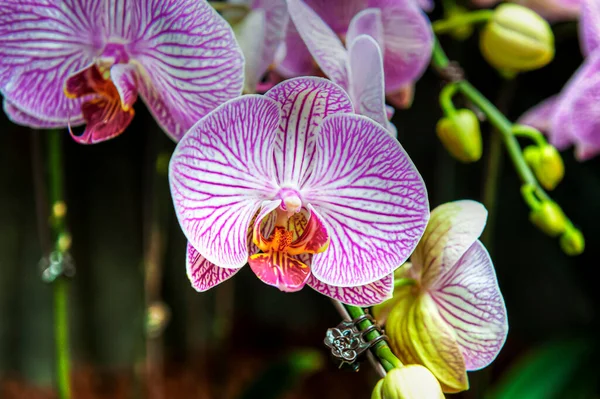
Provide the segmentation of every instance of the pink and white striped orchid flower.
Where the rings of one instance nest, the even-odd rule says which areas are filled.
[[[575,154],[578,160],[584,161],[600,154],[600,116],[597,105],[600,98],[600,3],[596,0],[583,0],[581,5],[580,34],[581,45],[586,60],[565,86],[560,94],[549,98],[530,110],[520,118],[520,123],[532,126],[548,134],[550,143],[560,150],[566,149],[571,145],[575,145]]]
[[[463,200],[440,205],[431,212],[431,219],[420,242],[411,258],[411,262],[397,270],[395,277],[413,279],[416,284],[400,286],[394,293],[392,299],[374,308],[374,315],[382,323],[387,317],[386,328],[392,347],[403,363],[420,364],[428,368],[438,379],[444,391],[450,393],[468,389],[467,371],[482,369],[494,360],[504,344],[508,331],[508,324],[505,305],[498,284],[492,261],[486,249],[478,239],[486,224],[487,212],[481,204],[473,201]]]
[[[298,74],[312,74],[312,57],[326,76],[347,89],[352,85],[359,87],[376,87],[379,83],[379,67],[374,60],[378,59],[372,45],[362,40],[357,49],[353,49],[356,39],[363,35],[368,35],[378,44],[383,60],[383,82],[386,95],[391,102],[400,107],[405,105],[405,99],[413,84],[423,73],[429,64],[433,43],[433,34],[429,20],[414,0],[288,0],[288,7],[293,24],[289,25],[285,43],[285,56],[278,65],[278,71],[285,76],[294,76]],[[374,73],[374,83],[364,84],[357,79],[367,80],[370,76],[360,76],[362,72]],[[347,51],[342,43],[342,39],[346,41]],[[360,56],[361,52],[368,52],[369,55]],[[354,74],[353,69],[361,72]]]
[[[229,26],[205,0],[4,0],[0,6],[0,90],[4,100],[4,108],[11,121],[36,128],[61,127],[86,123],[85,132],[73,138],[80,143],[91,144],[107,140],[122,133],[134,117],[133,105],[140,95],[159,124],[172,139],[178,140],[197,120],[222,103],[239,95],[243,84],[243,57]]]
[[[170,183],[177,215],[188,242],[188,275],[197,290],[204,291],[230,277],[247,263],[263,282],[289,292],[297,291],[307,284],[322,293],[346,303],[365,306],[381,302],[390,297],[393,286],[392,271],[410,255],[422,235],[429,217],[427,194],[421,177],[402,147],[383,127],[366,117],[354,114],[351,102],[344,90],[328,80],[309,77],[284,81],[267,92],[264,96],[248,95],[229,101],[200,120],[180,141],[170,162]]]

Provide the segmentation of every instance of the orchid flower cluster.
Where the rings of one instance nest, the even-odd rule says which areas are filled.
[[[467,372],[488,366],[501,350],[508,332],[507,315],[491,258],[479,238],[486,224],[487,210],[475,201],[458,201],[439,206],[430,213],[426,187],[415,165],[396,138],[396,127],[389,122],[395,108],[408,108],[413,100],[414,86],[430,63],[440,67],[446,57],[435,46],[434,30],[424,11],[432,10],[432,1],[401,0],[254,0],[231,3],[246,9],[245,15],[232,26],[204,0],[4,0],[0,6],[0,89],[6,114],[13,122],[39,129],[68,127],[72,138],[80,144],[95,144],[118,136],[133,122],[135,101],[140,97],[165,133],[178,143],[170,161],[169,180],[176,215],[187,240],[187,274],[195,290],[203,292],[234,276],[246,263],[259,280],[284,292],[296,292],[307,286],[348,306],[373,307],[376,317],[386,323],[397,365],[377,386],[372,397],[443,397],[442,393],[468,390]],[[548,132],[551,144],[562,148],[574,142],[579,157],[584,160],[600,152],[595,106],[599,82],[596,75],[600,59],[600,7],[596,1],[554,1],[528,4],[548,18],[572,18],[581,11],[581,35],[587,60],[560,96],[543,103],[524,118],[522,122]],[[553,59],[553,33],[537,14],[514,5],[502,6],[484,18],[488,23],[482,36],[482,51],[493,66],[514,72],[538,68]],[[482,156],[480,123],[471,109],[454,110],[451,96],[469,93],[468,81],[450,83],[440,97],[446,116],[438,125],[438,135],[451,154],[463,162],[476,162]],[[507,138],[523,133],[535,138],[546,151],[527,157],[541,185],[554,187],[563,176],[561,156],[534,131],[505,122]],[[534,181],[525,186],[534,190],[538,224],[548,228],[547,201]],[[513,11],[533,21],[528,30],[510,31]],[[448,17],[446,28],[463,17]],[[503,50],[485,53],[491,44]],[[71,128],[86,124],[81,134]],[[556,234],[567,234],[563,225]]]

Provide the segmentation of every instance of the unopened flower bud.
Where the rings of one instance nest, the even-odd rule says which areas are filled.
[[[533,210],[530,214],[530,221],[542,231],[548,235],[554,237],[564,233],[567,227],[567,219],[559,205],[551,201],[544,201],[538,209]]]
[[[585,240],[583,234],[577,228],[571,227],[564,232],[560,238],[560,245],[564,253],[570,256],[574,256],[579,255],[584,252],[585,246]]]
[[[541,185],[548,190],[553,190],[564,177],[564,163],[557,149],[549,144],[542,147],[532,146],[525,148],[524,153],[525,160],[532,169]]]
[[[442,143],[448,152],[456,159],[464,163],[469,163],[477,161],[482,157],[482,141],[479,121],[473,111],[466,109],[459,109],[455,114],[441,119],[436,126],[437,134]]]
[[[493,16],[483,30],[480,40],[480,46],[483,56],[491,65],[500,70],[505,70],[516,72],[538,69],[548,64],[554,58],[554,36],[548,23],[540,16],[528,8],[515,4],[502,4],[496,8]]]
[[[433,374],[426,368],[420,365],[408,365],[402,367],[393,369],[387,373],[386,377],[378,382],[372,394],[372,399],[443,399],[444,397],[440,384]]]

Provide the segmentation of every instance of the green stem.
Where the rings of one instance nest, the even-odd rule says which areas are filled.
[[[62,276],[58,276],[53,283],[54,311],[54,332],[57,381],[59,399],[67,399],[71,398],[70,383],[70,367],[68,322],[68,281]],[[51,226],[55,243],[55,249],[63,260],[63,253],[66,249],[64,244],[61,244],[60,238],[67,235],[65,224],[66,208],[64,204],[63,193],[64,189],[63,184],[62,135],[60,130],[53,130],[48,133],[49,192],[49,198],[52,211]]]
[[[527,138],[531,140],[536,143],[536,145],[540,147],[544,147],[547,143],[547,142],[543,135],[536,129],[527,125],[523,125],[515,124],[513,127],[513,133],[515,136]]]
[[[469,25],[486,22],[493,17],[494,11],[492,10],[479,10],[471,12],[455,15],[449,18],[436,21],[432,25],[433,29],[436,34],[442,34],[447,33],[459,28]]]
[[[487,166],[485,176],[483,195],[483,203],[488,211],[488,218],[485,229],[482,235],[481,240],[486,246],[489,252],[493,253],[493,233],[495,228],[496,216],[496,202],[501,168],[502,164],[502,155],[503,151],[501,135],[497,134],[492,134],[490,140]]]
[[[388,372],[394,368],[401,367],[403,364],[393,353],[386,341],[382,340],[377,343],[373,348],[374,353],[379,359],[384,369]],[[365,314],[364,310],[359,307],[347,305],[343,305],[352,319],[355,319],[360,316]],[[380,336],[380,332],[374,330],[365,335],[365,341],[371,341]],[[357,325],[360,331],[364,330],[373,324],[368,320],[364,320]]]

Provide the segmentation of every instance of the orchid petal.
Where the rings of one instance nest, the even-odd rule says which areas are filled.
[[[65,123],[63,122],[54,122],[44,119],[37,118],[16,107],[16,106],[5,99],[3,102],[3,109],[9,119],[13,122],[17,124],[39,129],[43,129],[64,127]],[[78,125],[84,123],[83,118],[81,117],[71,121],[71,125]]]
[[[595,75],[595,77],[588,80],[577,96],[573,98],[571,118],[570,122],[573,129],[573,139],[578,148],[578,159],[587,159],[594,155],[597,149],[600,148],[600,116],[597,105],[600,101],[600,76]]]
[[[84,131],[81,135],[77,135],[70,131],[72,138],[80,144],[94,144],[108,140],[117,136],[124,132],[124,131],[131,122],[134,116],[134,109],[129,109],[126,111],[122,109],[119,101],[114,99],[110,99],[103,97],[100,97],[84,102],[81,107],[83,116],[86,122],[86,126]]]
[[[195,122],[219,105],[241,94],[243,83],[243,56],[229,25],[206,1],[184,0],[173,2],[165,2],[161,0],[146,0],[140,6],[140,22],[144,29],[130,48],[131,55],[141,66],[141,77],[140,94],[159,124],[174,140],[178,140]]]
[[[346,49],[336,34],[323,20],[320,16],[301,0],[287,0],[288,8],[292,19],[299,33],[313,57],[323,72],[327,76],[334,82],[346,89],[348,88],[348,75],[347,66],[348,58]]]
[[[245,63],[245,74],[244,91],[248,93],[255,93],[258,84],[266,69],[262,69],[264,41],[266,36],[266,18],[264,10],[251,10],[248,14],[234,29],[238,43],[244,55]]]
[[[247,262],[248,254],[247,234],[250,222],[265,199],[273,198],[278,189],[274,186],[273,147],[279,121],[279,108],[273,101],[263,96],[247,95],[230,101],[222,105],[195,124],[178,144],[170,163],[170,184],[176,212],[183,231],[193,247],[211,262],[220,267],[239,268]]]
[[[456,263],[480,236],[486,224],[487,212],[483,205],[477,202],[468,200],[463,200],[447,203],[436,207],[431,213],[431,218],[420,243],[412,256],[413,272],[421,276],[424,289],[435,285]]]
[[[356,306],[366,307],[375,305],[385,301],[392,297],[394,279],[391,274],[382,279],[366,285],[354,287],[339,287],[326,284],[311,275],[307,282],[310,287],[322,294],[346,304]]]
[[[260,280],[269,285],[276,287],[285,292],[296,292],[302,289],[310,276],[310,267],[299,260],[288,255],[282,252],[275,252],[271,253],[262,253],[251,255],[248,262],[251,268]]]
[[[433,10],[434,6],[434,1],[432,0],[417,0],[417,2],[422,9],[427,12],[429,12]]]
[[[585,143],[577,143],[575,150],[575,156],[577,160],[581,162],[586,161],[594,157],[600,153],[600,147],[596,145],[592,145]]]
[[[600,2],[597,0],[583,0],[581,6],[581,17],[579,26],[580,32],[581,43],[583,51],[586,56],[590,54],[600,47]]]
[[[301,186],[307,177],[307,173],[313,162],[314,152],[319,126],[327,116],[337,113],[352,113],[352,104],[345,91],[341,88],[328,80],[312,77],[305,77],[282,82],[267,92],[265,96],[274,100],[278,103],[282,111],[282,115],[275,143],[275,165],[278,182],[280,186]]]
[[[431,297],[437,305],[439,313],[443,320],[455,330],[457,342],[461,349],[467,370],[477,370],[487,366],[494,360],[504,344],[508,331],[508,325],[505,305],[500,291],[492,262],[486,248],[477,240],[464,254],[456,264],[448,270],[430,291]]]
[[[264,74],[275,59],[276,53],[279,47],[284,41],[289,20],[289,15],[287,9],[287,5],[285,0],[254,0],[251,7],[255,10],[264,10],[265,14],[265,36],[263,39],[263,43],[261,63],[259,67],[259,71]]]
[[[519,118],[518,123],[533,127],[543,132],[550,134],[550,128],[552,116],[556,112],[556,108],[559,100],[559,96],[553,96],[548,98],[529,110]]]
[[[410,83],[406,85],[395,91],[386,93],[386,98],[389,103],[393,105],[393,107],[400,109],[406,109],[410,108],[413,102],[414,98],[414,83]]]
[[[137,99],[138,92],[137,89],[137,80],[135,67],[129,64],[114,64],[110,70],[110,76],[119,94],[121,102],[121,106],[125,111],[131,108]]]
[[[403,347],[400,353],[410,352],[409,358],[416,359],[416,363],[427,367],[437,378],[444,392],[451,393],[462,391],[469,388],[465,362],[459,345],[456,340],[456,333],[440,315],[435,302],[429,294],[423,294],[418,297],[404,316],[405,320],[400,322],[403,326],[405,337],[409,337],[410,343],[406,345],[396,342],[392,343],[394,348],[399,345]],[[397,323],[396,316],[393,311],[388,321]]]
[[[137,12],[141,11],[137,7],[138,1],[132,0],[103,0],[105,5],[104,10],[104,18],[102,19],[104,31],[107,36],[118,37],[124,40],[133,40],[139,30],[140,17],[144,17]]]
[[[3,97],[18,109],[38,120],[46,120],[50,123],[66,126],[69,118],[80,120],[82,101],[68,98],[63,94],[63,84],[72,72],[83,68],[91,63],[105,40],[97,23],[101,20],[102,2],[95,0],[67,0],[63,1],[41,0],[4,0],[2,6],[2,26],[0,26],[0,91]]]
[[[263,229],[265,218],[270,219],[266,217],[269,215],[282,204],[282,200],[272,200],[270,201],[264,201],[261,205],[260,211],[257,215],[254,221],[252,228],[252,233],[250,241],[252,241],[254,245],[256,245],[259,250],[266,247],[272,229],[268,231],[266,235],[263,234]],[[255,252],[259,252],[258,250]]]
[[[384,49],[383,53],[386,82],[386,92],[393,92],[419,78],[427,68],[431,57],[433,46],[433,32],[427,16],[417,6],[413,0],[370,0],[370,6],[378,5],[381,10],[382,20],[384,28]]]
[[[367,118],[356,114],[339,114],[330,116],[322,122],[315,155],[314,168],[302,191],[303,198],[313,205],[327,224],[331,240],[328,250],[313,257],[312,267],[315,277],[327,284],[343,287],[365,285],[384,278],[407,259],[421,238],[429,217],[429,210],[425,186],[416,168],[400,144],[382,126]]]
[[[193,288],[199,292],[204,292],[230,278],[237,273],[240,269],[223,268],[215,265],[207,260],[189,243],[187,245],[187,260],[186,264],[187,274]]]
[[[308,75],[313,75],[316,69],[311,54],[299,33],[293,23],[288,23],[284,42],[279,48],[275,57],[276,70],[282,77],[289,78]]]
[[[361,35],[367,35],[372,37],[376,42],[380,48],[384,48],[383,30],[383,26],[381,14],[381,10],[377,8],[368,8],[356,14],[350,23],[346,37],[346,43],[353,43],[354,40]]]
[[[336,34],[343,36],[346,32],[353,17],[362,10],[367,7],[367,0],[306,0],[306,4],[315,11]]]
[[[385,89],[382,54],[376,42],[372,37],[365,35],[361,35],[352,42],[349,49],[350,68],[350,93],[356,112],[372,119],[386,128],[388,127],[388,122],[385,105]]]

